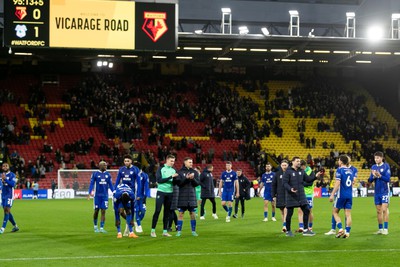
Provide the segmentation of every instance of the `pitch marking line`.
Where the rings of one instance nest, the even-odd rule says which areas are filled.
[[[88,256],[57,257],[47,257],[15,258],[0,258],[0,262],[25,261],[41,261],[64,260],[96,259],[119,258],[129,258],[152,257],[166,257],[189,256],[213,256],[236,255],[256,255],[271,254],[269,255],[278,254],[293,254],[316,253],[337,253],[350,252],[354,253],[367,252],[373,252],[377,253],[386,252],[400,252],[400,248],[398,249],[362,249],[340,250],[310,250],[288,251],[266,251],[254,252],[250,251],[240,252],[226,252],[192,253],[185,253],[163,254],[149,254],[127,255],[110,255]]]

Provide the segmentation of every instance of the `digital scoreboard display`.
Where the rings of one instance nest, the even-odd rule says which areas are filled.
[[[173,4],[147,3],[123,1],[79,0],[4,0],[4,45],[11,47],[36,47],[102,49],[147,50],[174,51],[177,46],[177,6]]]
[[[49,30],[48,26],[49,18],[49,2],[46,0],[4,0],[4,21],[5,25],[4,30],[4,45],[11,46],[21,46],[44,47],[49,47]]]

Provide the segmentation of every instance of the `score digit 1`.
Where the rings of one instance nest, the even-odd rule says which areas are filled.
[[[35,36],[36,38],[39,37],[39,27],[37,26],[34,27],[35,32]]]

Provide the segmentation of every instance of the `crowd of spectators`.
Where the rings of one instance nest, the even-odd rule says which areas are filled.
[[[35,160],[30,160],[29,159],[27,163],[24,158],[16,151],[18,150],[14,150],[9,156],[10,163],[10,167],[11,171],[17,174],[19,179],[18,180],[18,188],[29,188],[33,181],[37,182],[42,178],[46,178],[46,173],[54,171],[54,165],[53,160],[46,157],[45,153],[41,153],[41,154],[37,156]]]
[[[260,140],[273,134],[279,137],[283,137],[280,110],[292,110],[295,118],[299,118],[297,125],[300,141],[308,148],[315,148],[317,144],[316,137],[306,135],[306,118],[319,118],[316,131],[339,131],[347,141],[359,140],[363,148],[350,151],[337,151],[334,144],[323,140],[319,140],[324,148],[332,150],[329,155],[321,157],[307,157],[308,164],[317,169],[323,168],[334,169],[338,155],[345,152],[351,154],[355,160],[365,156],[367,166],[371,166],[371,152],[384,149],[375,142],[369,142],[395,133],[385,123],[379,122],[373,114],[369,117],[365,98],[348,92],[337,86],[316,82],[307,86],[290,90],[286,95],[283,90],[276,92],[276,99],[268,100],[268,88],[263,84],[262,91],[265,96],[265,111],[263,115],[259,106],[249,97],[243,97],[223,83],[219,83],[212,79],[204,79],[200,82],[174,81],[156,81],[143,83],[139,81],[125,80],[113,75],[92,74],[75,87],[65,92],[63,99],[72,108],[60,110],[64,120],[87,120],[90,127],[101,127],[107,139],[114,140],[112,144],[102,141],[98,148],[98,154],[109,158],[112,165],[122,165],[121,156],[127,151],[120,147],[120,142],[130,142],[134,139],[147,139],[147,145],[156,145],[156,151],[138,151],[133,147],[128,148],[132,152],[137,152],[149,162],[150,168],[154,171],[158,163],[168,154],[178,155],[178,151],[185,150],[193,155],[196,163],[212,163],[215,156],[214,150],[203,151],[201,144],[189,138],[185,137],[178,141],[172,140],[166,141],[165,135],[169,133],[177,133],[179,125],[175,119],[184,117],[194,122],[204,122],[204,135],[214,138],[218,141],[226,140],[241,140],[237,149],[226,149],[222,154],[222,160],[238,161],[248,161],[255,169],[257,176],[264,172],[264,166],[268,160],[268,154],[261,149]],[[54,158],[62,167],[69,163],[75,164],[75,154],[87,155],[92,152],[94,138],[81,139],[53,151],[52,145],[44,142],[44,153],[54,153]],[[44,105],[47,99],[40,87],[31,86],[26,116],[38,118],[38,123],[33,130],[33,134],[44,136],[46,131],[42,123],[48,112]],[[28,143],[30,134],[28,127],[15,134],[16,118],[10,119],[0,116],[0,133],[5,143]],[[44,159],[41,154],[29,169],[22,168],[35,180],[51,168],[50,160]],[[258,90],[258,84],[250,80],[245,80],[234,84],[250,91]],[[399,163],[399,151],[386,149],[386,153]],[[287,157],[271,153],[270,156],[278,162]],[[323,118],[329,118],[333,113],[335,117],[333,124],[327,123]],[[15,161],[16,171],[21,172],[18,167],[19,163]],[[53,121],[52,132],[56,128]],[[264,119],[261,125],[257,122]]]

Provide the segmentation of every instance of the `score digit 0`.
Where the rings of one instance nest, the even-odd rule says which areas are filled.
[[[39,20],[41,17],[41,13],[40,9],[34,9],[33,12],[33,17],[35,20]]]

